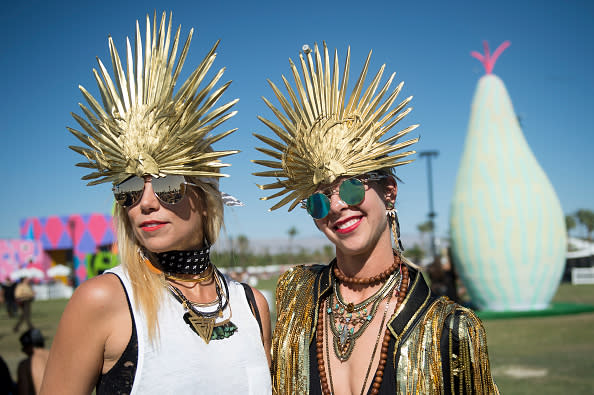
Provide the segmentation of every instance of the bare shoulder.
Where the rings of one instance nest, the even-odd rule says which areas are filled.
[[[79,286],[74,293],[69,304],[72,303],[74,305],[83,304],[87,309],[100,310],[106,310],[121,307],[122,302],[125,302],[125,292],[121,283],[117,276],[108,274],[104,274],[93,278],[86,281]]]
[[[105,274],[88,280],[81,284],[75,291],[67,305],[62,317],[59,328],[64,334],[81,335],[92,329],[97,341],[104,341],[111,334],[114,327],[114,320],[121,319],[123,314],[129,314],[125,291],[116,275]]]
[[[113,337],[129,339],[131,329],[131,319],[128,310],[125,292],[117,276],[108,273],[83,282],[76,290],[68,303],[60,321],[57,332],[53,340],[43,381],[42,394],[68,394],[91,393],[100,373],[111,361],[110,355],[116,355],[115,360],[126,346],[115,347],[111,345]]]

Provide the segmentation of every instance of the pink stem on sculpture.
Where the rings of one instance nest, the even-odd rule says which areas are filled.
[[[509,47],[512,44],[506,40],[496,49],[491,56],[489,48],[487,41],[483,42],[485,54],[483,55],[476,51],[471,51],[471,56],[479,60],[483,65],[487,74],[491,74],[497,59],[505,49]]]

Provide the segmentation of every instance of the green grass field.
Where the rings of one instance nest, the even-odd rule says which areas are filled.
[[[502,394],[594,394],[594,333],[594,312],[573,315],[527,318],[483,320],[487,331],[490,357],[493,374]],[[61,313],[67,300],[34,301],[33,310],[33,322],[46,335],[48,348],[55,333]],[[6,361],[14,376],[17,364],[25,355],[21,353],[17,335],[11,331],[16,320],[7,317],[3,310],[0,314],[0,354]],[[594,304],[594,285],[578,285],[562,284],[554,298],[554,302],[564,302]],[[273,291],[276,282],[272,279],[260,283],[258,288]]]

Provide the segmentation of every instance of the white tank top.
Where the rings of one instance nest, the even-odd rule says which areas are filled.
[[[249,307],[243,286],[239,283],[226,277],[229,288],[229,297],[232,313],[231,321],[239,328],[229,339],[212,340],[207,344],[183,321],[184,308],[169,292],[165,293],[166,297],[158,313],[159,333],[154,342],[149,341],[146,321],[143,313],[136,309],[131,284],[126,272],[121,265],[107,271],[117,275],[123,282],[132,307],[138,340],[138,361],[131,394],[239,394],[262,395],[271,394],[271,381],[266,356],[262,344],[259,326]]]

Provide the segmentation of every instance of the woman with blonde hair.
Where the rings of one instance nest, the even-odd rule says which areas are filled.
[[[137,22],[134,57],[128,41],[126,74],[110,37],[109,42],[114,71],[113,81],[100,60],[100,73],[94,72],[100,89],[103,107],[81,86],[81,90],[92,110],[80,105],[88,120],[72,114],[87,134],[69,129],[87,147],[70,147],[88,160],[79,166],[95,169],[83,178],[92,180],[89,185],[112,181],[116,202],[115,221],[121,265],[84,283],[77,289],[65,310],[52,346],[42,389],[43,394],[69,394],[90,393],[95,386],[97,394],[152,393],[266,394],[271,392],[269,371],[270,319],[267,302],[260,292],[222,275],[210,261],[209,248],[216,240],[223,221],[223,201],[235,202],[233,198],[219,191],[220,168],[226,166],[219,159],[238,151],[214,151],[211,145],[235,130],[213,135],[211,131],[235,114],[228,111],[238,100],[214,107],[229,83],[213,91],[224,70],[219,71],[203,88],[199,88],[215,57],[216,44],[176,93],[172,92],[189,48],[191,31],[175,66],[180,29],[171,41],[171,17],[166,29],[164,13],[158,28],[156,14],[152,26],[148,15],[144,49]]]

